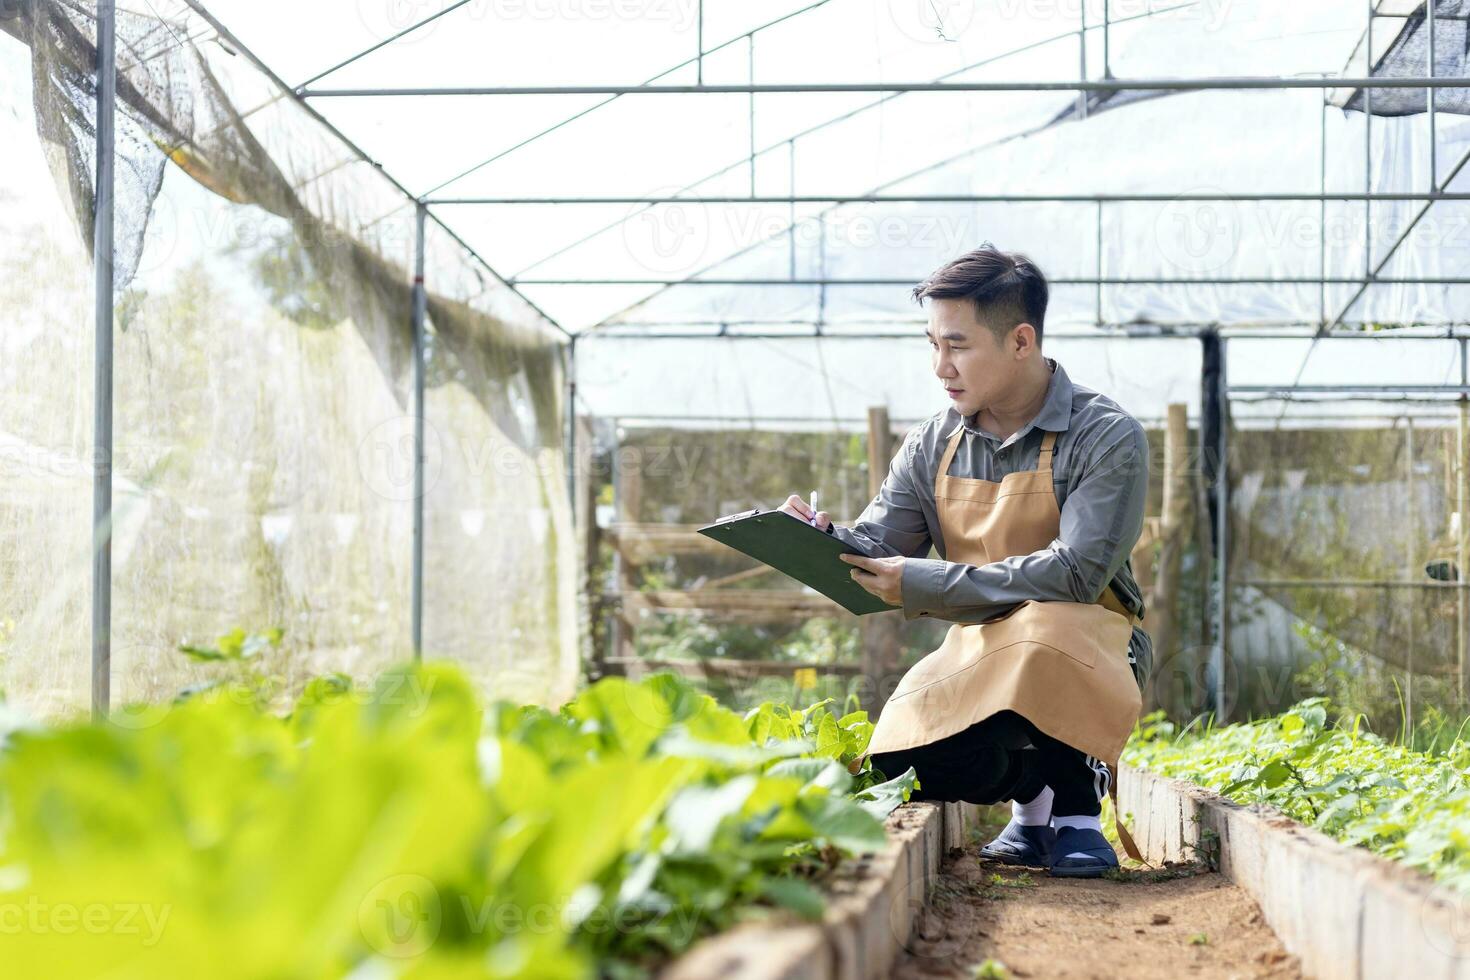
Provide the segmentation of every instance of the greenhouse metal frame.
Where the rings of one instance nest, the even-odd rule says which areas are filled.
[[[1343,317],[1373,284],[1466,285],[1470,277],[1379,277],[1435,201],[1470,201],[1470,193],[1444,190],[1470,161],[1469,151],[1442,178],[1437,171],[1436,91],[1470,86],[1470,79],[1435,75],[1435,2],[1425,5],[1430,43],[1429,74],[1422,77],[1378,77],[1347,77],[1114,78],[1108,62],[1109,17],[1102,19],[1103,78],[1034,81],[790,84],[703,84],[704,45],[702,0],[698,1],[698,48],[691,59],[700,74],[696,85],[624,85],[353,88],[318,87],[324,78],[470,2],[460,0],[293,87],[281,79],[195,0],[186,0],[189,7],[363,161],[375,162],[310,104],[313,100],[394,96],[641,95],[745,94],[751,96],[750,159],[755,160],[755,95],[780,93],[1077,92],[1079,117],[1086,118],[1088,92],[1322,89],[1361,89],[1364,94],[1366,187],[1361,193],[1327,191],[1324,100],[1323,185],[1318,194],[1226,194],[756,195],[742,196],[439,196],[447,181],[418,198],[389,175],[394,186],[416,204],[412,319],[415,446],[412,587],[412,644],[415,658],[422,654],[424,500],[425,226],[433,219],[499,278],[477,253],[430,209],[437,205],[680,204],[1051,203],[1094,204],[1100,241],[1104,208],[1114,203],[1187,201],[1224,202],[1288,201],[1334,203],[1420,202],[1423,206],[1375,265],[1370,247],[1361,277],[1327,277],[1325,239],[1321,244],[1323,271],[1315,278],[1152,278],[1103,275],[1101,248],[1095,276],[1053,278],[1052,283],[1098,287],[1099,326],[1103,285],[1297,284],[1321,286],[1320,319],[1300,330],[1244,329],[1249,338],[1372,339],[1385,335],[1343,328]],[[100,0],[96,5],[98,70],[96,143],[94,451],[91,661],[92,713],[105,716],[110,699],[112,405],[114,132],[116,89],[115,2]],[[1224,346],[1232,334],[1227,323],[1190,327],[1142,324],[1097,331],[1054,334],[1075,339],[1125,336],[1197,339],[1207,346],[1205,382],[1201,390],[1203,418],[1216,420],[1215,460],[1206,462],[1208,490],[1215,499],[1217,548],[1211,586],[1213,683],[1221,683],[1225,641],[1228,531],[1227,412],[1232,397],[1294,398],[1298,395],[1333,394],[1404,399],[1455,396],[1458,404],[1458,452],[1462,460],[1470,449],[1470,322],[1451,322],[1446,326],[1393,333],[1401,339],[1453,339],[1459,346],[1458,384],[1229,385],[1224,374]],[[1372,192],[1371,101],[1375,89],[1427,89],[1430,192],[1412,193]],[[911,278],[793,278],[501,279],[507,286],[540,285],[911,286]],[[575,333],[550,320],[564,334],[567,399],[566,456],[573,461],[576,451],[576,348],[578,339],[599,330],[617,336],[616,325],[599,324]],[[1464,580],[1431,584],[1457,591],[1458,672],[1463,686],[1470,638],[1470,587]],[[790,338],[800,334],[729,331],[732,320],[709,321],[722,338]],[[1335,315],[1327,304],[1326,285],[1357,286],[1357,292]],[[825,334],[817,321],[809,335],[834,339],[902,338],[911,333]],[[1458,537],[1458,568],[1470,567],[1470,530],[1462,521]],[[712,334],[655,330],[634,335],[641,339],[705,338]],[[1085,4],[1076,33],[1085,75],[1088,27]],[[813,9],[806,6],[743,34],[753,48],[759,31]],[[1458,507],[1463,515],[1470,500],[1465,466],[1459,466]],[[1372,0],[1365,5],[1370,58],[1374,17],[1387,17]],[[1406,583],[1328,581],[1318,584],[1395,588]],[[568,493],[575,489],[575,466],[568,465]]]

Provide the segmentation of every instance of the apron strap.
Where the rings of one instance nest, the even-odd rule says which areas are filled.
[[[1142,620],[1125,606],[1115,593],[1110,582],[1105,588],[1103,593],[1098,602],[1106,608],[1123,616],[1135,627],[1142,628]]]
[[[1054,431],[1046,430],[1040,447],[1036,469],[1041,470],[1051,469],[1055,455],[1055,444],[1058,434]]]
[[[936,491],[939,486],[948,481],[948,471],[955,455],[960,440],[964,432],[964,422],[963,417],[948,442],[939,464],[936,477]]]

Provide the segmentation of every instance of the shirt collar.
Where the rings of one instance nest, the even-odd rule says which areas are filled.
[[[1022,438],[1033,428],[1059,432],[1065,432],[1070,426],[1073,387],[1063,367],[1053,358],[1043,357],[1053,372],[1049,382],[1047,395],[1040,411],[1034,418],[1001,444],[1007,445]],[[944,434],[946,439],[962,426],[969,434],[997,440],[997,436],[978,427],[975,414],[961,418]]]

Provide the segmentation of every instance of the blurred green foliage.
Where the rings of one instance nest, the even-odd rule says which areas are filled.
[[[834,713],[831,700],[801,710],[771,702],[737,715],[672,675],[599,681],[557,711],[500,701],[483,706],[466,678],[450,666],[391,669],[365,688],[338,674],[312,680],[284,718],[267,710],[250,674],[233,675],[168,704],[115,713],[112,720],[55,727],[12,727],[0,737],[0,907],[6,973],[13,976],[213,977],[424,976],[536,977],[641,976],[709,932],[755,916],[821,914],[821,879],[842,856],[883,847],[883,818],[917,786],[912,770],[893,780],[857,764],[873,729],[864,712]],[[237,632],[188,654],[232,668],[258,657],[278,636]]]

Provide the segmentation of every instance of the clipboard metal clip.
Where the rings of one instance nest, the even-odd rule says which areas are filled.
[[[719,517],[715,520],[714,524],[722,524],[754,516],[761,512],[761,508],[757,507],[750,510],[744,511],[729,515]]]

